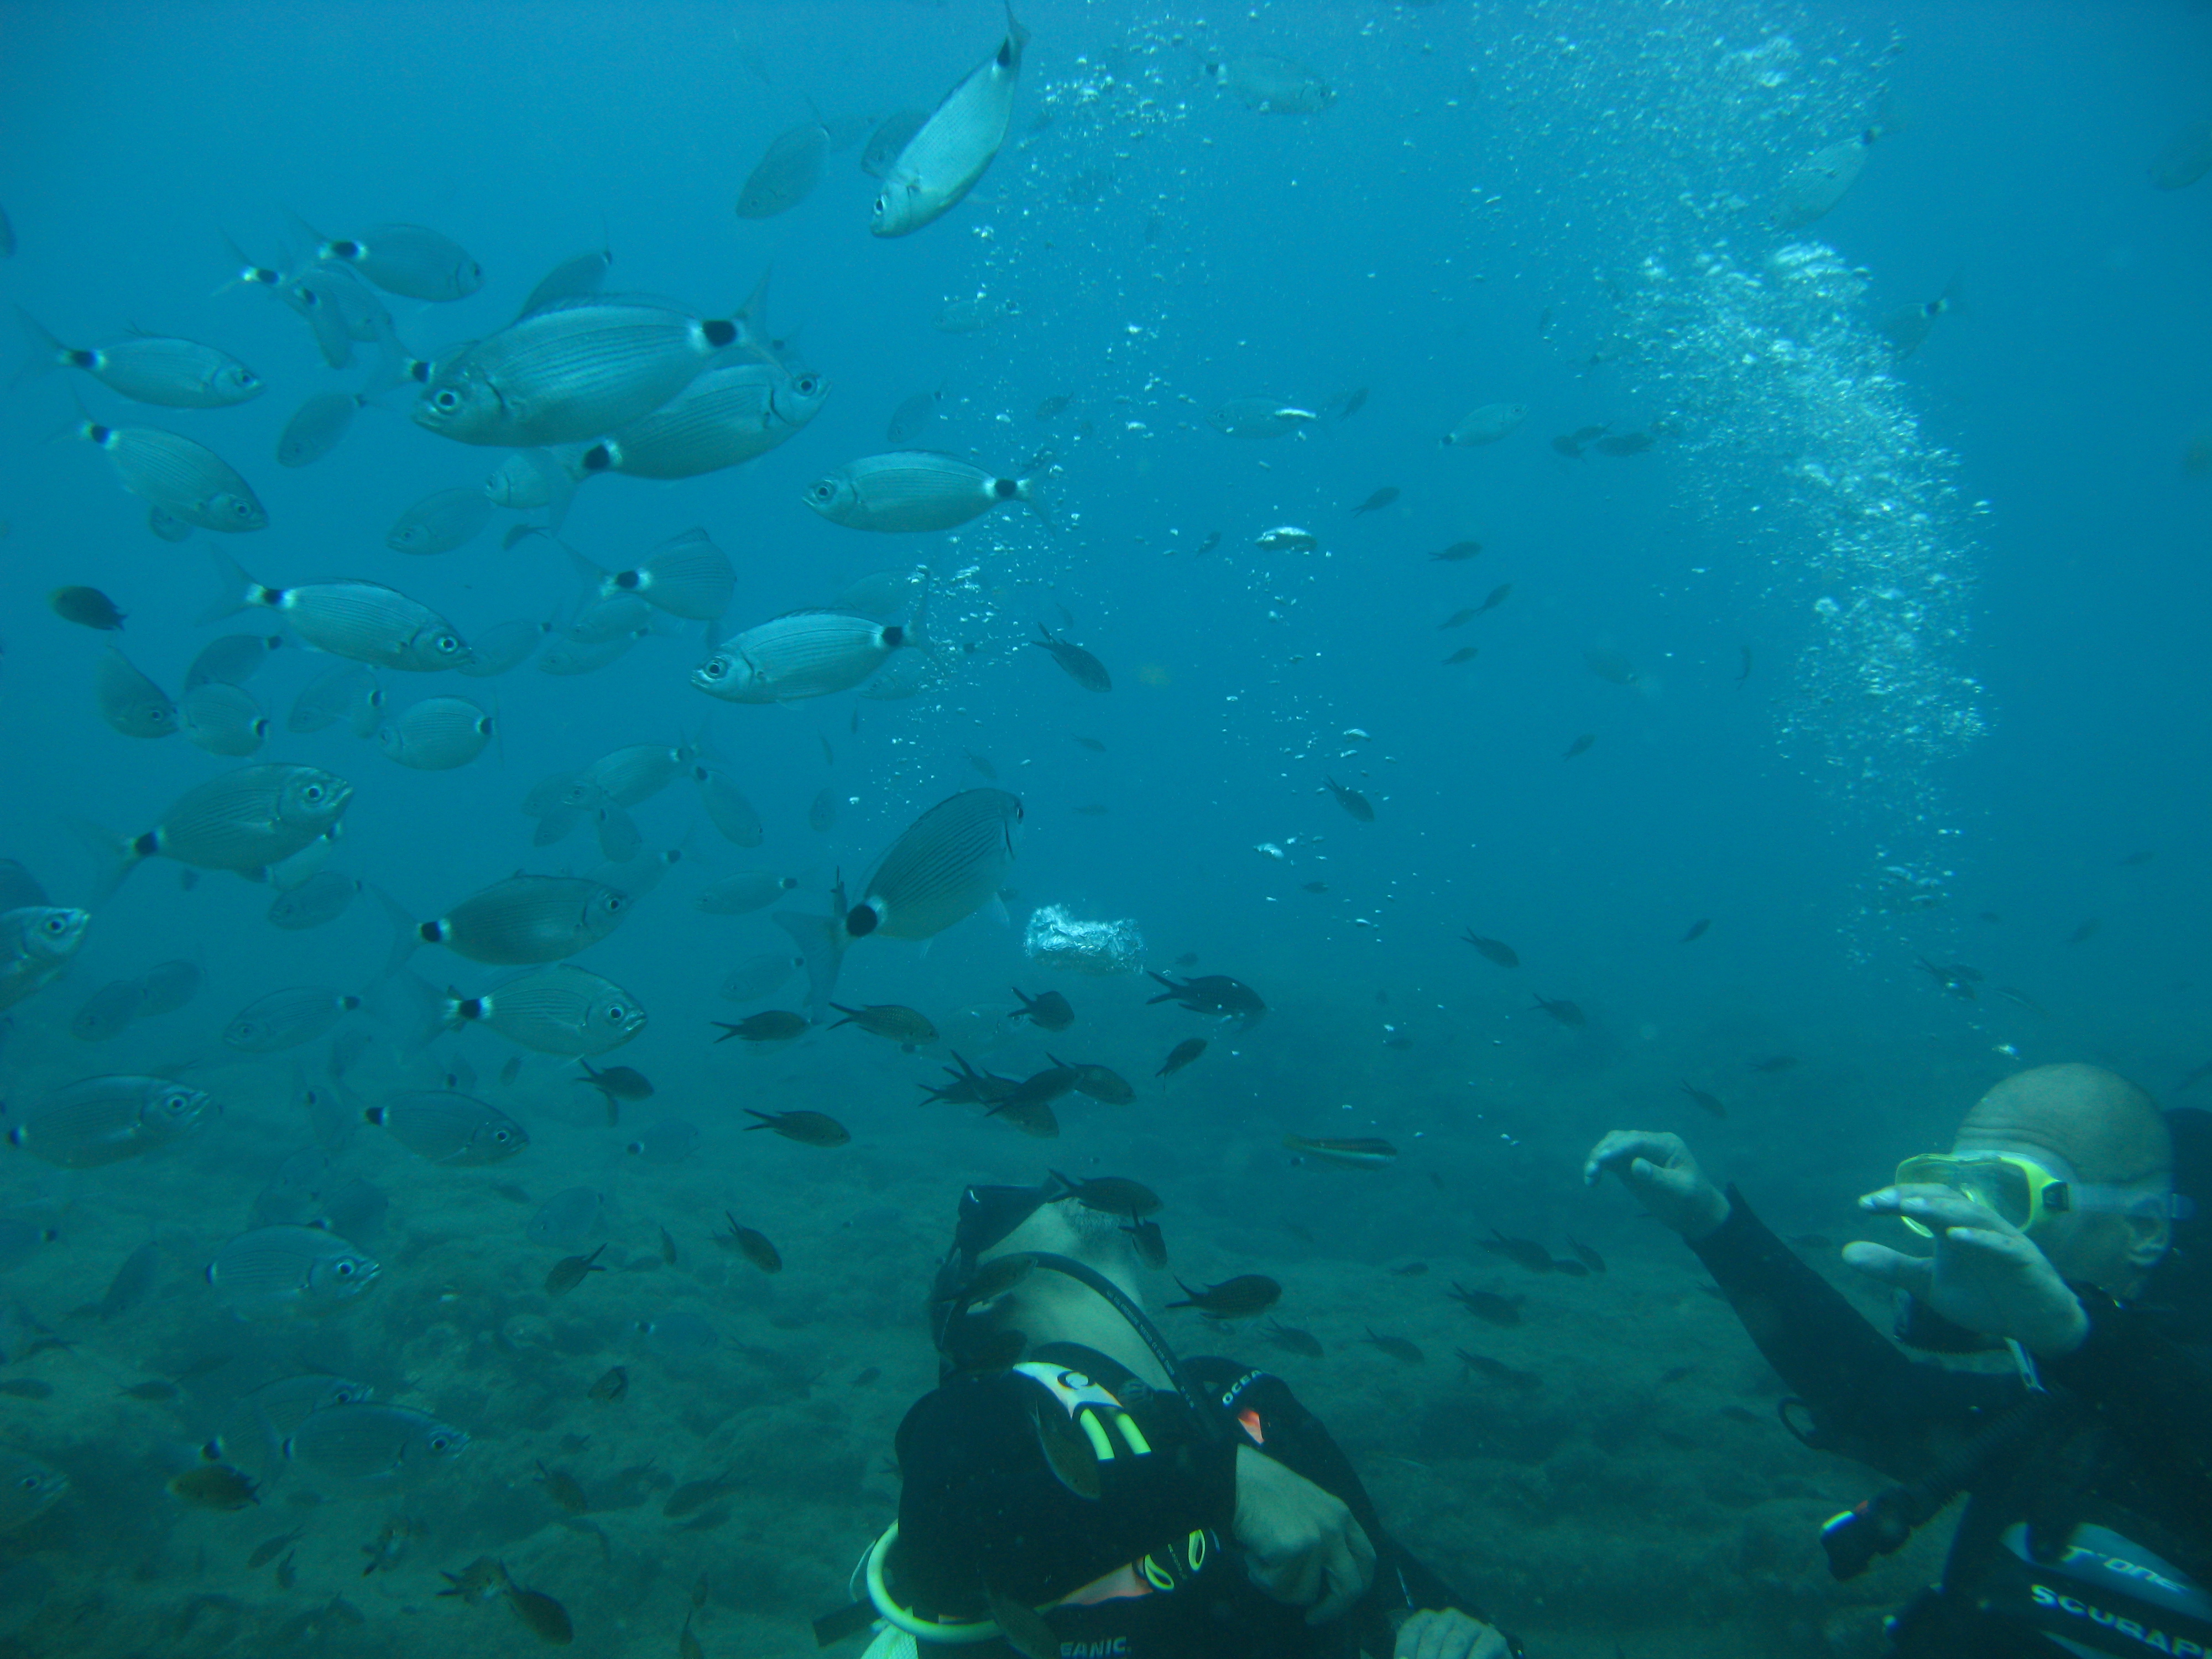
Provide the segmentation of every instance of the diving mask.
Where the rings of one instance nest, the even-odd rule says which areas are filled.
[[[2183,1220],[2194,1212],[2187,1199],[2144,1189],[2143,1186],[2087,1185],[2060,1176],[2031,1158],[2016,1154],[1991,1152],[1966,1155],[1932,1154],[1908,1158],[1896,1168],[1894,1184],[1946,1187],[1990,1209],[2023,1233],[2031,1233],[2051,1215],[2094,1210],[2153,1212]],[[1923,1237],[1934,1237],[1933,1230],[1911,1217],[1899,1217],[1907,1227]]]

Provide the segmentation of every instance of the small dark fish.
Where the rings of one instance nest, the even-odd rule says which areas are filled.
[[[1509,599],[1514,590],[1510,582],[1495,586],[1475,610],[1474,615],[1485,614],[1499,607]]]
[[[1192,951],[1186,951],[1180,954],[1176,957],[1174,965],[1185,968],[1194,966],[1200,959],[1199,952]]]
[[[1029,1096],[1010,1095],[987,1108],[987,1115],[996,1115],[1032,1138],[1056,1138],[1059,1133],[1057,1117],[1052,1111],[1048,1099],[1033,1094]]]
[[[1168,1265],[1169,1258],[1164,1234],[1157,1222],[1148,1220],[1134,1220],[1121,1231],[1130,1237],[1134,1251],[1144,1266],[1155,1271],[1164,1270]]]
[[[1060,1659],[1062,1644],[1049,1623],[1036,1610],[1001,1595],[985,1585],[986,1608],[1006,1643],[1024,1659]]]
[[[1690,1097],[1698,1106],[1717,1118],[1723,1119],[1727,1118],[1727,1110],[1723,1102],[1711,1093],[1698,1089],[1684,1079],[1681,1083],[1681,1091]]]
[[[1568,1241],[1572,1255],[1593,1273],[1606,1273],[1608,1270],[1603,1257],[1593,1248],[1579,1242],[1570,1237]]]
[[[1696,1368],[1693,1364],[1683,1364],[1671,1367],[1657,1379],[1658,1386],[1666,1386],[1685,1380],[1695,1373]]]
[[[1155,970],[1148,970],[1149,975],[1169,988],[1164,994],[1148,1000],[1147,1006],[1170,1000],[1194,1012],[1220,1018],[1241,1018],[1248,1025],[1267,1012],[1265,1003],[1251,988],[1227,975],[1208,975],[1178,981]]]
[[[1581,1261],[1567,1259],[1555,1259],[1553,1264],[1553,1271],[1571,1278],[1587,1278],[1590,1272]]]
[[[1155,1077],[1163,1077],[1186,1067],[1200,1057],[1208,1047],[1206,1040],[1200,1038],[1188,1038],[1176,1044],[1169,1054],[1161,1067],[1155,1073]]]
[[[638,1101],[651,1097],[654,1092],[653,1085],[641,1073],[626,1066],[617,1066],[602,1070],[593,1067],[587,1060],[580,1057],[578,1062],[583,1067],[589,1081],[611,1100]]]
[[[799,1110],[766,1114],[747,1109],[747,1114],[762,1121],[744,1127],[749,1132],[765,1128],[781,1136],[805,1145],[827,1148],[846,1145],[851,1139],[849,1132],[835,1120],[819,1112]]]
[[[1542,1378],[1534,1372],[1516,1370],[1492,1358],[1474,1353],[1459,1347],[1454,1351],[1462,1367],[1462,1381],[1477,1372],[1492,1380],[1527,1390],[1542,1386]]]
[[[1425,1363],[1425,1355],[1419,1346],[1408,1339],[1394,1335],[1378,1335],[1370,1328],[1364,1328],[1366,1334],[1364,1340],[1401,1364],[1413,1364]]]
[[[664,1265],[672,1266],[678,1265],[678,1253],[674,1240],[664,1225],[659,1227],[660,1253]]]
[[[1984,978],[1979,971],[1962,965],[1940,965],[1930,963],[1924,957],[1917,959],[1917,964],[1924,971],[1947,993],[1964,1000],[1978,1000],[1975,985]]]
[[[1653,447],[1656,441],[1650,434],[1639,431],[1598,438],[1592,447],[1600,453],[1618,458],[1641,453]]]
[[[461,1575],[441,1572],[441,1576],[447,1579],[449,1588],[434,1593],[440,1596],[453,1596],[471,1606],[483,1605],[509,1588],[510,1581],[502,1565],[489,1557],[480,1557],[465,1567]]]
[[[879,1380],[883,1373],[879,1367],[871,1365],[865,1368],[854,1376],[849,1386],[857,1388],[869,1386]]]
[[[1481,613],[1474,607],[1463,607],[1455,612],[1443,622],[1437,625],[1438,631],[1448,630],[1462,625]]]
[[[901,1005],[871,1005],[857,1009],[832,1002],[828,1006],[846,1017],[833,1024],[832,1030],[850,1024],[863,1031],[897,1043],[910,1054],[921,1044],[936,1042],[939,1034],[932,1023],[918,1012]]]
[[[127,613],[122,612],[105,593],[95,588],[82,586],[57,587],[48,594],[50,608],[63,620],[97,631],[121,631]]]
[[[1054,1170],[1050,1172],[1066,1190],[1066,1195],[1085,1208],[1095,1212],[1139,1219],[1159,1212],[1164,1202],[1154,1191],[1131,1178],[1104,1176],[1079,1181]]]
[[[1190,1307],[1213,1320],[1248,1317],[1268,1311],[1279,1300],[1283,1289],[1278,1281],[1263,1275],[1245,1273],[1197,1291],[1178,1280],[1175,1281],[1188,1299],[1167,1304],[1168,1309]]]
[[[0,1382],[0,1395],[30,1400],[41,1400],[52,1397],[54,1392],[52,1385],[35,1378],[10,1378]]]
[[[1499,966],[1510,969],[1520,966],[1520,958],[1513,948],[1500,940],[1474,934],[1470,929],[1462,934],[1463,941],[1473,946],[1486,959]]]
[[[1261,1334],[1271,1345],[1283,1351],[1315,1359],[1325,1358],[1325,1351],[1321,1342],[1309,1332],[1302,1328],[1288,1327],[1271,1318],[1268,1325]]]
[[[1009,1018],[1027,1018],[1039,1029],[1049,1031],[1064,1030],[1073,1024],[1075,1016],[1072,1006],[1061,994],[1049,989],[1033,999],[1016,987],[1010,988],[1022,1004],[1021,1007],[1009,1015]]]
[[[2096,934],[2101,927],[2101,920],[2092,917],[2081,922],[2060,943],[2069,945],[2083,943]]]
[[[1401,1265],[1389,1270],[1393,1277],[1413,1277],[1425,1276],[1429,1270],[1429,1265],[1425,1261],[1417,1261]]]
[[[1531,1272],[1548,1273],[1553,1271],[1554,1264],[1547,1249],[1536,1241],[1505,1236],[1493,1227],[1492,1239],[1475,1241],[1479,1248],[1507,1259]]]
[[[155,1402],[172,1401],[179,1397],[180,1392],[176,1384],[166,1379],[155,1379],[129,1386],[118,1391],[122,1395],[139,1401]]]
[[[597,1379],[588,1392],[588,1398],[603,1404],[618,1401],[625,1396],[629,1385],[629,1375],[626,1367],[617,1364]]]
[[[1753,665],[1753,652],[1748,645],[1740,647],[1741,659],[1741,668],[1735,682],[1739,688],[1750,678]]]
[[[1798,1064],[1797,1057],[1789,1054],[1776,1054],[1750,1062],[1749,1068],[1755,1072],[1765,1074],[1777,1074],[1792,1068]]]
[[[1504,1327],[1517,1326],[1522,1322],[1520,1309],[1526,1298],[1519,1296],[1508,1297],[1488,1291],[1469,1290],[1455,1281],[1451,1292],[1452,1297],[1471,1314],[1489,1322]]]
[[[1102,741],[1094,738],[1079,735],[1073,735],[1072,740],[1085,749],[1097,753],[1107,753],[1107,745]]]
[[[1400,499],[1402,491],[1396,486],[1385,486],[1376,489],[1364,501],[1351,511],[1353,517],[1389,507]]]
[[[1089,1063],[1070,1064],[1048,1054],[1048,1058],[1054,1066],[1063,1066],[1074,1073],[1073,1090],[1089,1097],[1109,1104],[1130,1104],[1137,1098],[1133,1087],[1116,1073],[1105,1066]]]
[[[800,1035],[810,1027],[805,1016],[789,1011],[771,1010],[756,1013],[736,1024],[717,1021],[709,1022],[721,1029],[725,1035],[714,1040],[718,1043],[733,1037],[751,1042],[785,1041]]]
[[[1534,1006],[1546,1012],[1564,1026],[1579,1029],[1587,1024],[1586,1014],[1577,1005],[1567,1000],[1547,1000],[1539,995],[1535,996]]]
[[[664,1504],[662,1513],[665,1518],[681,1519],[698,1512],[718,1498],[737,1488],[736,1466],[732,1463],[717,1476],[686,1483],[674,1489]]]
[[[556,1599],[538,1591],[509,1584],[506,1590],[507,1603],[520,1620],[544,1643],[554,1645],[568,1645],[574,1639],[574,1628],[569,1614]]]
[[[1607,648],[1592,648],[1584,651],[1583,656],[1585,665],[1595,674],[1611,684],[1632,688],[1640,683],[1641,678],[1628,658],[1624,653]]]
[[[1607,431],[1606,425],[1582,427],[1571,433],[1557,435],[1550,440],[1551,447],[1566,458],[1580,459],[1589,445]]]
[[[1328,884],[1324,882],[1316,880],[1303,884],[1301,890],[1309,893],[1322,894],[1330,890]]]
[[[771,1241],[757,1231],[741,1225],[726,1211],[726,1219],[730,1230],[727,1233],[714,1235],[714,1242],[726,1249],[735,1249],[763,1272],[771,1273],[781,1272],[783,1264],[781,1257]]]
[[[566,1471],[550,1468],[540,1460],[536,1466],[538,1471],[538,1483],[544,1488],[549,1499],[567,1513],[580,1515],[588,1512],[591,1506],[587,1497],[580,1483]]]
[[[1037,1443],[1054,1477],[1075,1497],[1096,1503],[1103,1496],[1103,1479],[1097,1453],[1085,1432],[1055,1399],[1033,1401],[1030,1413]]]
[[[1209,533],[1194,550],[1193,555],[1194,558],[1200,556],[1218,546],[1223,539],[1221,532],[1214,531]]]
[[[220,1463],[205,1465],[181,1473],[167,1483],[172,1492],[195,1506],[222,1511],[234,1511],[258,1503],[257,1484],[236,1468]]]
[[[1358,791],[1339,784],[1331,777],[1325,776],[1325,783],[1340,805],[1351,816],[1362,823],[1373,823],[1376,817],[1375,809],[1366,797]]]
[[[1464,562],[1478,556],[1483,551],[1483,544],[1474,540],[1462,540],[1429,556],[1431,562]]]
[[[544,1283],[544,1291],[550,1296],[563,1296],[580,1284],[591,1273],[608,1271],[596,1264],[598,1257],[606,1247],[603,1243],[587,1256],[573,1256],[561,1260],[549,1272]]]
[[[1562,755],[1562,759],[1572,759],[1588,752],[1598,739],[1595,733],[1583,733],[1575,738]]]
[[[1683,944],[1690,943],[1704,936],[1710,927],[1711,922],[1709,918],[1701,918],[1692,922],[1678,942]]]
[[[1480,647],[1471,645],[1460,647],[1443,660],[1442,665],[1456,665],[1474,659],[1480,653]]]
[[[1092,653],[1070,642],[1054,638],[1041,622],[1036,625],[1042,638],[1028,643],[1048,651],[1063,670],[1084,689],[1102,694],[1112,690],[1111,677],[1103,663]]]
[[[287,1534],[268,1539],[257,1547],[248,1558],[246,1565],[248,1571],[258,1570],[288,1549],[304,1534],[304,1525]]]
[[[678,1659],[704,1659],[704,1650],[697,1638],[692,1634],[690,1626],[695,1613],[688,1613],[685,1622],[679,1633]]]
[[[1034,418],[1040,422],[1048,422],[1063,412],[1072,404],[1073,398],[1067,394],[1055,394],[1041,401],[1034,413]]]

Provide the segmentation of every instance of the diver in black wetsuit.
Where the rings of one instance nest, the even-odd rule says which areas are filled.
[[[1949,1154],[1906,1159],[1893,1184],[1859,1200],[1869,1214],[1894,1216],[1935,1242],[1925,1257],[1859,1242],[1844,1247],[1847,1265],[1905,1293],[1899,1340],[1937,1352],[2010,1348],[2016,1374],[1961,1371],[1907,1358],[1759,1222],[1735,1188],[1717,1190],[1674,1135],[1614,1131],[1592,1151],[1583,1170],[1590,1183],[1608,1170],[1698,1253],[1796,1401],[1810,1426],[1790,1425],[1808,1445],[1854,1458],[1905,1482],[1830,1522],[1822,1539],[1838,1577],[1850,1577],[1963,1492],[1969,1496],[1938,1585],[1887,1621],[1895,1654],[1924,1659],[2057,1659],[2062,1654],[2205,1656],[2212,1647],[2212,1227],[2198,1205],[2212,1199],[2212,1114],[2160,1111],[2147,1092],[2098,1067],[2070,1064],[2030,1069],[1991,1089],[1965,1118]]]
[[[897,1527],[879,1540],[866,1566],[870,1601],[817,1626],[823,1641],[882,1620],[872,1656],[900,1652],[902,1632],[933,1642],[984,1639],[977,1659],[1012,1650],[1041,1659],[1494,1659],[1520,1651],[1384,1533],[1356,1474],[1326,1431],[1276,1377],[1226,1359],[1178,1360],[1138,1308],[1138,1264],[1121,1218],[1082,1208],[1058,1180],[1038,1188],[970,1188],[963,1196],[954,1248],[939,1274],[931,1310],[945,1380],[908,1413],[896,1441],[902,1486]]]

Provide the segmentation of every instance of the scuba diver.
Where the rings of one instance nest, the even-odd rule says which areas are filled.
[[[1933,1242],[1923,1256],[1860,1241],[1844,1247],[1847,1266],[1901,1292],[1897,1340],[1931,1353],[2011,1352],[2012,1370],[1969,1370],[1908,1358],[1757,1218],[1735,1187],[1717,1189],[1676,1135],[1617,1130],[1599,1141],[1583,1165],[1586,1183],[1613,1172],[1653,1217],[1684,1237],[1719,1285],[1760,1351],[1796,1397],[1782,1402],[1783,1421],[1808,1445],[1868,1464],[1901,1482],[1827,1522],[1821,1539],[1836,1577],[1853,1577],[1963,1493],[1968,1495],[1939,1583],[1886,1621],[1893,1654],[1910,1659],[2058,1659],[2061,1655],[2212,1654],[2212,1228],[2191,1200],[2212,1197],[2212,1114],[2161,1110],[2148,1093],[2107,1070],[2071,1063],[2026,1070],[1990,1089],[1966,1115],[1948,1153],[1909,1158],[1859,1206]]]
[[[911,1658],[919,1644],[990,1643],[969,1652],[1049,1659],[1494,1659],[1521,1651],[1385,1534],[1357,1475],[1326,1431],[1275,1376],[1228,1359],[1179,1359],[1142,1311],[1131,1218],[1086,1206],[1091,1191],[1056,1178],[1037,1188],[969,1187],[929,1306],[941,1385],[911,1408],[896,1437],[902,1485],[898,1518],[862,1563],[866,1597],[816,1626],[823,1644],[882,1624],[868,1659]]]

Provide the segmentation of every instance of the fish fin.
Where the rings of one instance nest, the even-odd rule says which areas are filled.
[[[418,927],[408,911],[385,890],[372,884],[364,884],[380,902],[394,929],[394,939],[384,966],[382,977],[389,977],[398,973],[417,947],[424,942]]]
[[[288,207],[280,207],[280,211],[295,235],[305,240],[313,263],[326,262],[330,257],[325,251],[331,240]]]
[[[985,908],[985,912],[994,921],[1002,927],[1012,927],[1012,920],[1008,909],[1001,896],[994,892]]]
[[[780,343],[768,338],[765,320],[765,307],[773,270],[773,262],[765,267],[751,291],[734,312],[731,319],[737,328],[736,347],[747,348],[767,362],[775,362],[775,349]]]
[[[848,942],[842,926],[842,916],[828,917],[798,912],[777,911],[770,918],[787,931],[800,950],[809,981],[809,1018],[813,1024],[821,1024],[827,1015]]]
[[[19,305],[15,312],[30,343],[30,350],[10,380],[10,386],[19,386],[64,365],[70,350]]]
[[[140,850],[140,839],[118,834],[87,820],[72,820],[72,827],[84,845],[100,860],[101,869],[94,888],[92,901],[97,906],[114,895],[129,874],[150,854]]]
[[[219,580],[222,585],[216,599],[198,618],[199,625],[205,626],[241,612],[252,605],[262,589],[236,562],[217,549],[210,548]]]

